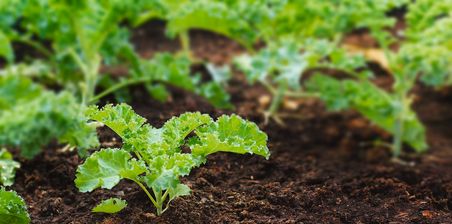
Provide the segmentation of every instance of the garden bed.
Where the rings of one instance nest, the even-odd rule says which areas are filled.
[[[137,113],[147,118],[150,124],[159,127],[169,118],[187,111],[200,111],[216,117],[224,113],[236,113],[257,123],[269,135],[270,160],[251,156],[239,156],[223,153],[210,157],[206,165],[193,171],[182,181],[193,189],[192,195],[179,198],[172,202],[171,208],[160,217],[154,216],[154,208],[139,187],[129,182],[122,182],[111,191],[99,190],[89,193],[80,193],[74,185],[76,168],[82,161],[75,152],[60,152],[61,146],[53,145],[31,161],[22,160],[13,188],[26,200],[33,223],[268,223],[449,223],[452,219],[452,137],[449,130],[452,125],[452,117],[447,115],[452,109],[452,93],[447,91],[436,92],[420,85],[416,87],[417,98],[415,102],[415,108],[426,127],[430,149],[426,154],[402,157],[408,164],[391,162],[391,153],[383,147],[375,147],[372,141],[379,137],[387,140],[391,138],[355,112],[328,113],[320,102],[313,100],[304,100],[297,102],[298,110],[284,110],[286,127],[282,127],[273,122],[264,126],[258,99],[267,93],[262,86],[249,86],[238,74],[231,83],[229,89],[235,109],[228,111],[216,110],[201,98],[173,87],[173,99],[164,104],[149,98],[141,86],[132,86],[133,98],[132,106]],[[193,32],[192,37],[193,52],[200,58],[219,63],[227,62],[234,55],[242,50],[239,46],[224,38],[203,32]],[[178,43],[164,38],[163,25],[159,23],[151,23],[136,31],[133,40],[142,55],[149,57],[157,51],[178,50]],[[113,196],[119,196],[128,201],[129,206],[116,215],[104,215],[94,214],[90,211],[95,203]],[[105,127],[99,130],[102,146],[120,146],[120,139]],[[384,86],[390,81],[387,76],[381,75],[376,81]]]

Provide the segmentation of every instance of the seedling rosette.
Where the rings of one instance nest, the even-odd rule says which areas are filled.
[[[241,154],[255,154],[269,158],[270,154],[267,144],[267,135],[258,128],[256,124],[245,120],[236,115],[222,116],[215,121],[209,116],[198,112],[193,113],[189,112],[169,120],[159,129],[145,123],[146,119],[136,114],[129,105],[121,104],[117,106],[106,105],[101,111],[95,107],[90,108],[87,115],[92,119],[102,123],[109,127],[121,137],[123,142],[123,147],[119,149],[115,148],[107,148],[94,153],[77,169],[75,183],[81,192],[90,192],[98,188],[111,189],[118,184],[120,180],[125,179],[135,182],[146,194],[157,210],[157,215],[160,215],[168,209],[171,201],[178,197],[190,194],[190,188],[180,182],[180,177],[188,175],[192,169],[206,163],[208,155],[218,152],[231,152]],[[191,152],[185,153],[181,148],[189,148]]]

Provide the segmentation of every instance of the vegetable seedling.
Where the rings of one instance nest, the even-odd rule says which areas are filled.
[[[408,11],[406,15],[406,30],[401,34],[404,40],[399,42],[400,46],[396,52],[389,47],[397,41],[394,37],[388,38],[389,34],[384,29],[375,35],[388,61],[388,69],[394,78],[394,82],[390,91],[386,91],[380,88],[367,79],[349,80],[336,80],[329,77],[318,75],[309,80],[308,88],[317,92],[331,109],[341,109],[350,108],[358,111],[375,124],[393,135],[393,140],[391,147],[394,158],[398,158],[402,154],[403,143],[407,143],[417,152],[425,152],[428,148],[425,133],[425,128],[412,107],[413,97],[411,92],[419,77],[425,83],[436,86],[445,85],[449,82],[451,53],[450,30],[452,30],[452,5],[449,0],[422,0],[408,5]]]
[[[30,223],[30,219],[25,202],[16,192],[12,191],[8,191],[3,188],[0,188],[0,224],[26,224]]]
[[[258,52],[254,55],[243,55],[235,59],[235,64],[239,70],[243,71],[248,81],[252,84],[257,82],[263,85],[273,96],[270,107],[264,113],[264,122],[266,125],[271,117],[279,124],[283,126],[284,124],[278,113],[280,106],[285,97],[296,98],[308,98],[317,97],[317,93],[305,91],[302,82],[302,76],[306,71],[316,69],[333,69],[349,73],[357,76],[368,75],[364,72],[360,73],[354,71],[357,68],[362,68],[366,66],[364,58],[359,55],[350,56],[342,49],[337,47],[335,43],[324,40],[309,39],[302,45],[296,43],[296,42],[288,40],[281,43],[272,43],[267,47]]]
[[[270,154],[267,144],[267,135],[258,128],[256,124],[245,120],[236,115],[223,115],[215,121],[207,115],[198,112],[182,114],[167,121],[160,129],[145,123],[146,119],[136,114],[131,107],[125,104],[115,106],[109,105],[100,110],[92,106],[88,112],[88,116],[95,121],[105,124],[122,138],[123,144],[122,148],[109,148],[98,151],[89,156],[84,163],[78,167],[75,181],[76,185],[81,192],[90,192],[98,188],[111,189],[118,184],[120,180],[125,179],[135,182],[146,194],[155,207],[159,216],[168,209],[171,201],[178,197],[190,194],[190,188],[180,182],[180,177],[188,175],[192,169],[206,163],[208,155],[218,152],[229,152],[241,154],[247,153],[260,155],[268,159]],[[181,148],[187,148],[191,152],[184,152]]]

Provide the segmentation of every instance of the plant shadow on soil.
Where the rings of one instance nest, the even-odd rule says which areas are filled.
[[[331,113],[325,110],[321,103],[312,99],[299,101],[299,110],[286,112],[299,117],[285,118],[286,127],[281,127],[273,123],[262,127],[269,136],[269,145],[272,155],[269,160],[249,155],[244,156],[222,153],[210,156],[206,165],[193,171],[182,181],[192,188],[192,195],[179,198],[172,202],[171,208],[160,217],[154,216],[154,209],[144,193],[132,183],[123,181],[112,190],[96,190],[91,193],[79,193],[74,184],[76,168],[83,161],[73,152],[61,152],[57,150],[62,147],[55,144],[48,147],[41,155],[30,161],[21,161],[22,167],[18,172],[14,189],[25,198],[34,223],[101,223],[105,224],[128,223],[389,223],[452,223],[452,137],[449,130],[452,124],[452,91],[437,91],[420,86],[414,90],[418,97],[415,103],[415,108],[426,125],[430,149],[426,154],[417,156],[411,154],[403,159],[416,162],[413,167],[390,162],[390,154],[385,148],[373,146],[372,141],[379,138],[388,141],[390,137],[354,112]],[[236,109],[232,111],[216,110],[199,97],[172,87],[172,100],[164,104],[150,99],[142,87],[136,86],[131,89],[134,98],[132,105],[139,114],[147,118],[150,124],[159,127],[170,117],[188,111],[200,111],[216,117],[224,113],[234,112],[255,122],[261,123],[260,106],[257,100],[260,96],[267,94],[262,86],[248,86],[239,74],[232,82],[229,89]],[[241,47],[223,37],[198,31],[192,33],[193,52],[199,57],[218,63],[229,61],[232,55],[240,53]],[[178,49],[177,42],[166,39],[163,34],[163,25],[157,22],[146,25],[136,31],[133,40],[144,56],[149,57],[156,51]],[[128,207],[116,215],[93,214],[89,211],[102,200],[115,196],[128,200]],[[120,147],[120,139],[111,131],[104,128],[98,131],[104,147]],[[382,76],[377,79],[382,83],[390,82],[386,76]]]

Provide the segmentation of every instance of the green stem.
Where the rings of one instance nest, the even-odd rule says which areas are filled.
[[[85,105],[89,104],[95,93],[95,88],[97,83],[97,79],[98,71],[100,64],[100,60],[96,59],[95,60],[92,64],[90,64],[88,72],[85,76],[86,89],[84,95],[83,93],[82,103]]]
[[[162,212],[163,213],[169,208],[170,202],[173,200],[169,199],[166,204],[165,207]],[[164,200],[165,200],[169,192],[170,191],[166,190],[164,195],[163,196]]]
[[[94,90],[96,82],[97,76],[97,72],[100,62],[100,61],[99,57],[97,57],[88,63],[85,63],[80,56],[76,53],[74,49],[69,49],[68,53],[73,59],[79,67],[83,74],[84,78],[84,84],[82,87],[82,104],[87,105],[88,102],[90,102],[90,98],[94,95]]]
[[[156,201],[152,196],[150,193],[142,183],[137,180],[133,179],[129,179],[131,180],[140,186],[140,187],[146,194],[151,201],[154,205],[156,208],[158,205]]]
[[[135,151],[135,155],[136,155],[139,161],[143,160],[142,159],[142,157],[140,153]]]
[[[140,26],[147,22],[152,20],[155,19],[165,19],[161,17],[159,13],[156,12],[151,10],[143,13],[138,16],[137,19],[132,22],[132,26],[135,28]]]
[[[394,131],[393,150],[393,157],[397,157],[396,158],[400,156],[402,147],[402,139],[403,123],[400,119],[401,118],[397,118],[396,123],[395,121]]]
[[[157,215],[160,216],[163,212],[163,205],[164,201],[161,199],[163,199],[162,195],[162,191],[161,190],[157,191],[153,189],[154,194],[156,198],[157,206],[156,204]]]
[[[53,57],[52,56],[52,52],[50,51],[44,46],[40,43],[32,40],[27,37],[16,37],[18,38],[14,38],[14,41],[20,42],[30,46],[34,48],[44,55],[45,56],[49,58]]]
[[[306,98],[313,97],[311,98],[319,97],[319,94],[317,93],[312,93],[301,91],[288,91],[286,86],[284,93],[284,96],[298,98]],[[270,83],[266,82],[262,82],[263,84],[269,91],[272,95],[277,95],[279,90],[280,92],[281,90],[282,89],[277,89],[273,87]]]
[[[268,111],[271,115],[275,114],[277,110],[278,110],[280,106],[285,93],[287,89],[287,82],[281,82],[277,90],[273,97],[272,102]]]
[[[182,53],[186,56],[191,60],[193,59],[192,56],[191,52],[190,43],[189,31],[187,30],[185,31],[184,31],[179,34],[179,38],[182,50]]]
[[[311,98],[319,97],[320,95],[316,93],[311,93],[300,91],[298,92],[286,91],[284,95],[288,97],[302,98],[306,98],[313,97]]]
[[[162,201],[165,201],[167,196],[168,196],[169,192],[170,191],[166,190],[162,197]]]
[[[397,113],[395,122],[394,126],[393,153],[393,157],[397,158],[398,157],[400,156],[402,150],[403,142],[404,122],[403,120],[405,116],[406,107],[407,107],[406,103],[406,99],[402,93],[398,98],[401,107]]]
[[[118,90],[127,86],[137,84],[151,81],[151,79],[149,78],[141,78],[139,79],[131,79],[121,82],[118,83],[114,85],[93,97],[91,99],[89,102],[89,103],[93,103],[110,94]]]

